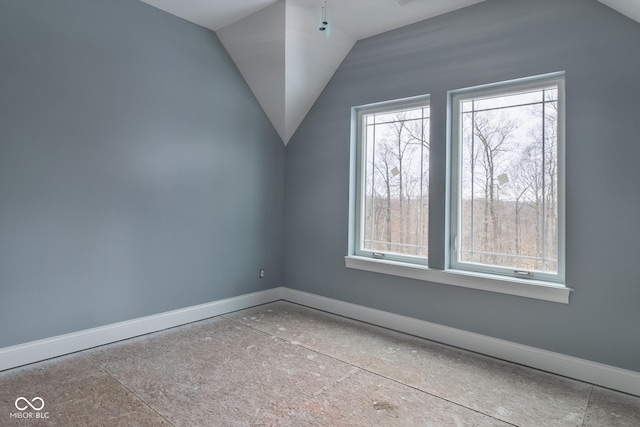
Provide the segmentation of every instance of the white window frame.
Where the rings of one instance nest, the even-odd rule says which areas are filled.
[[[458,90],[449,92],[450,108],[450,127],[449,150],[451,154],[449,203],[450,208],[449,231],[449,269],[483,274],[535,280],[546,282],[564,284],[565,278],[565,144],[565,107],[564,72],[545,75]],[[459,261],[458,248],[458,237],[461,227],[461,205],[460,195],[461,191],[460,118],[460,107],[462,102],[474,99],[503,95],[515,94],[529,90],[542,89],[551,85],[558,86],[558,101],[557,153],[558,173],[557,191],[558,205],[558,268],[557,274],[545,272],[516,270],[511,268]]]
[[[363,120],[364,116],[372,114],[380,114],[406,110],[430,107],[430,99],[429,94],[413,97],[355,107],[352,108],[352,139],[352,146],[355,146],[355,162],[356,177],[355,186],[355,212],[353,230],[354,247],[352,253],[360,257],[385,260],[427,266],[428,258],[424,257],[383,252],[376,252],[363,249],[364,220],[363,213],[365,202],[364,186],[365,178],[365,153],[366,149],[365,130],[366,124]],[[428,198],[428,189],[425,190]]]
[[[569,304],[569,295],[574,290],[562,283],[545,280],[508,276],[450,268],[451,240],[451,200],[456,200],[451,197],[451,146],[452,98],[455,94],[481,87],[476,87],[448,92],[447,121],[447,154],[445,218],[445,238],[444,247],[433,247],[430,242],[429,251],[445,251],[444,269],[428,267],[426,258],[418,263],[402,260],[374,258],[372,253],[364,253],[359,250],[360,202],[361,192],[358,187],[363,172],[358,154],[362,149],[359,145],[360,139],[359,114],[375,111],[376,108],[389,109],[401,108],[412,103],[431,103],[428,95],[354,107],[351,110],[350,172],[349,179],[349,226],[347,254],[345,258],[345,266],[350,269],[360,270],[433,283],[461,287],[565,304]],[[559,226],[561,230],[559,237],[559,266],[564,277],[565,230],[564,181],[564,132],[564,71],[537,77],[514,80],[493,85],[481,86],[486,89],[538,82],[542,79],[562,79],[558,94],[563,98],[558,112],[562,115],[562,126],[558,128],[559,138],[558,161],[563,163],[559,173],[563,184],[558,186],[559,196]],[[431,143],[438,143],[431,138]],[[430,117],[434,116],[431,110]]]

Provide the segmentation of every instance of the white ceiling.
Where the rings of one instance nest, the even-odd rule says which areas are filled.
[[[640,0],[599,0],[600,2],[621,13],[636,21],[640,22]]]
[[[241,19],[270,5],[277,2],[277,0],[140,0],[146,3],[177,16],[215,31]]]
[[[346,31],[357,39],[363,38],[470,5],[485,0],[327,0],[327,14],[334,24]],[[279,0],[140,0],[146,3],[187,20],[216,31],[277,2]],[[287,0],[287,3],[293,3],[310,11],[319,18],[323,0]]]
[[[326,12],[329,28],[324,32],[319,31],[323,0],[140,0],[167,12],[215,31],[283,140],[287,143],[348,52],[358,40],[474,4],[485,0],[326,0]],[[604,4],[640,22],[640,0],[599,0]]]

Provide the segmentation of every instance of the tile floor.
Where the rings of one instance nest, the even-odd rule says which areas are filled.
[[[640,398],[631,396],[463,351],[286,302],[277,302],[11,370],[0,372],[0,426],[54,425],[59,426],[469,426],[640,426]],[[20,396],[42,398],[46,406],[38,412],[28,408],[21,414],[35,418],[15,418],[15,399]]]

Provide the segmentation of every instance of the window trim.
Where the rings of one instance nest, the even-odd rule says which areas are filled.
[[[384,104],[388,106],[399,106],[411,100],[426,99],[431,107],[429,95],[425,95],[380,103],[363,105],[351,108],[351,122],[349,192],[349,212],[347,254],[344,258],[346,268],[424,281],[429,283],[448,285],[565,304],[569,303],[569,294],[575,290],[561,283],[459,270],[450,268],[451,176],[451,95],[464,89],[448,92],[446,123],[446,160],[445,193],[445,236],[443,247],[431,248],[430,250],[444,251],[444,269],[429,267],[424,264],[414,264],[406,262],[356,255],[356,215],[358,187],[358,177],[361,172],[358,157],[358,112],[369,111]],[[559,226],[562,221],[562,231],[566,230],[564,220],[565,199],[564,194],[565,171],[563,166],[558,173],[562,175],[563,188],[557,190],[562,191],[563,208],[561,217],[559,212]],[[532,82],[535,78],[524,78],[480,86],[484,88],[499,87],[507,83],[517,84]],[[538,76],[537,78],[562,78],[563,101],[561,111],[564,122],[564,71]],[[559,144],[558,155],[564,162],[565,154],[565,127],[563,122],[562,132],[563,143]],[[563,258],[562,266],[564,270],[565,241],[564,235],[559,244],[559,252]]]
[[[364,156],[366,142],[363,135],[364,123],[362,119],[365,115],[420,108],[430,107],[430,94],[416,96],[353,107],[351,115],[352,122],[351,143],[352,152],[351,157],[351,166],[356,172],[352,180],[353,197],[350,204],[350,236],[349,253],[356,256],[374,259],[379,259],[376,252],[363,250],[361,246],[364,223],[362,216],[362,211],[365,201],[365,195],[363,191],[363,183],[365,179]],[[427,266],[428,258],[419,256],[385,253],[383,259],[403,263],[409,265],[420,265]]]
[[[565,280],[565,128],[565,72],[560,72],[455,90],[448,92],[448,100],[449,114],[447,151],[450,155],[447,182],[448,211],[447,239],[448,247],[446,251],[448,257],[447,264],[450,270],[463,272],[492,275],[527,281],[534,281],[564,284]],[[461,180],[458,172],[460,168],[460,145],[458,140],[460,112],[459,108],[462,101],[482,97],[488,97],[502,94],[506,95],[533,89],[538,89],[548,85],[558,85],[558,126],[557,130],[558,192],[558,274],[535,272],[531,279],[518,276],[517,270],[503,267],[484,265],[457,261],[457,257],[455,241],[461,227],[461,219],[458,214],[460,207],[459,195],[461,191]]]
[[[377,259],[352,255],[346,255],[344,264],[347,268],[389,275],[440,284],[473,289],[558,303],[568,304],[570,294],[574,290],[561,284],[527,279],[521,279],[504,276],[468,272],[459,270],[440,270],[417,264],[410,264],[401,262]]]

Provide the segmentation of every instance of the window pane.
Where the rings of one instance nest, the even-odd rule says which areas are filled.
[[[364,223],[361,230],[361,248],[366,251],[427,257],[429,145],[428,139],[429,107],[365,115],[363,120],[364,154],[363,218]]]
[[[557,123],[558,117],[557,86],[537,90],[482,98],[468,99],[461,103],[459,128],[460,136],[460,220],[458,261],[512,269],[550,273],[558,273],[558,150]]]
[[[547,101],[557,100],[557,87],[549,86],[551,87],[512,93],[508,96],[500,95],[494,96],[480,97],[470,100],[463,101],[461,104],[461,112],[481,111],[492,109],[497,109],[507,107],[520,106],[540,103],[544,99]]]

